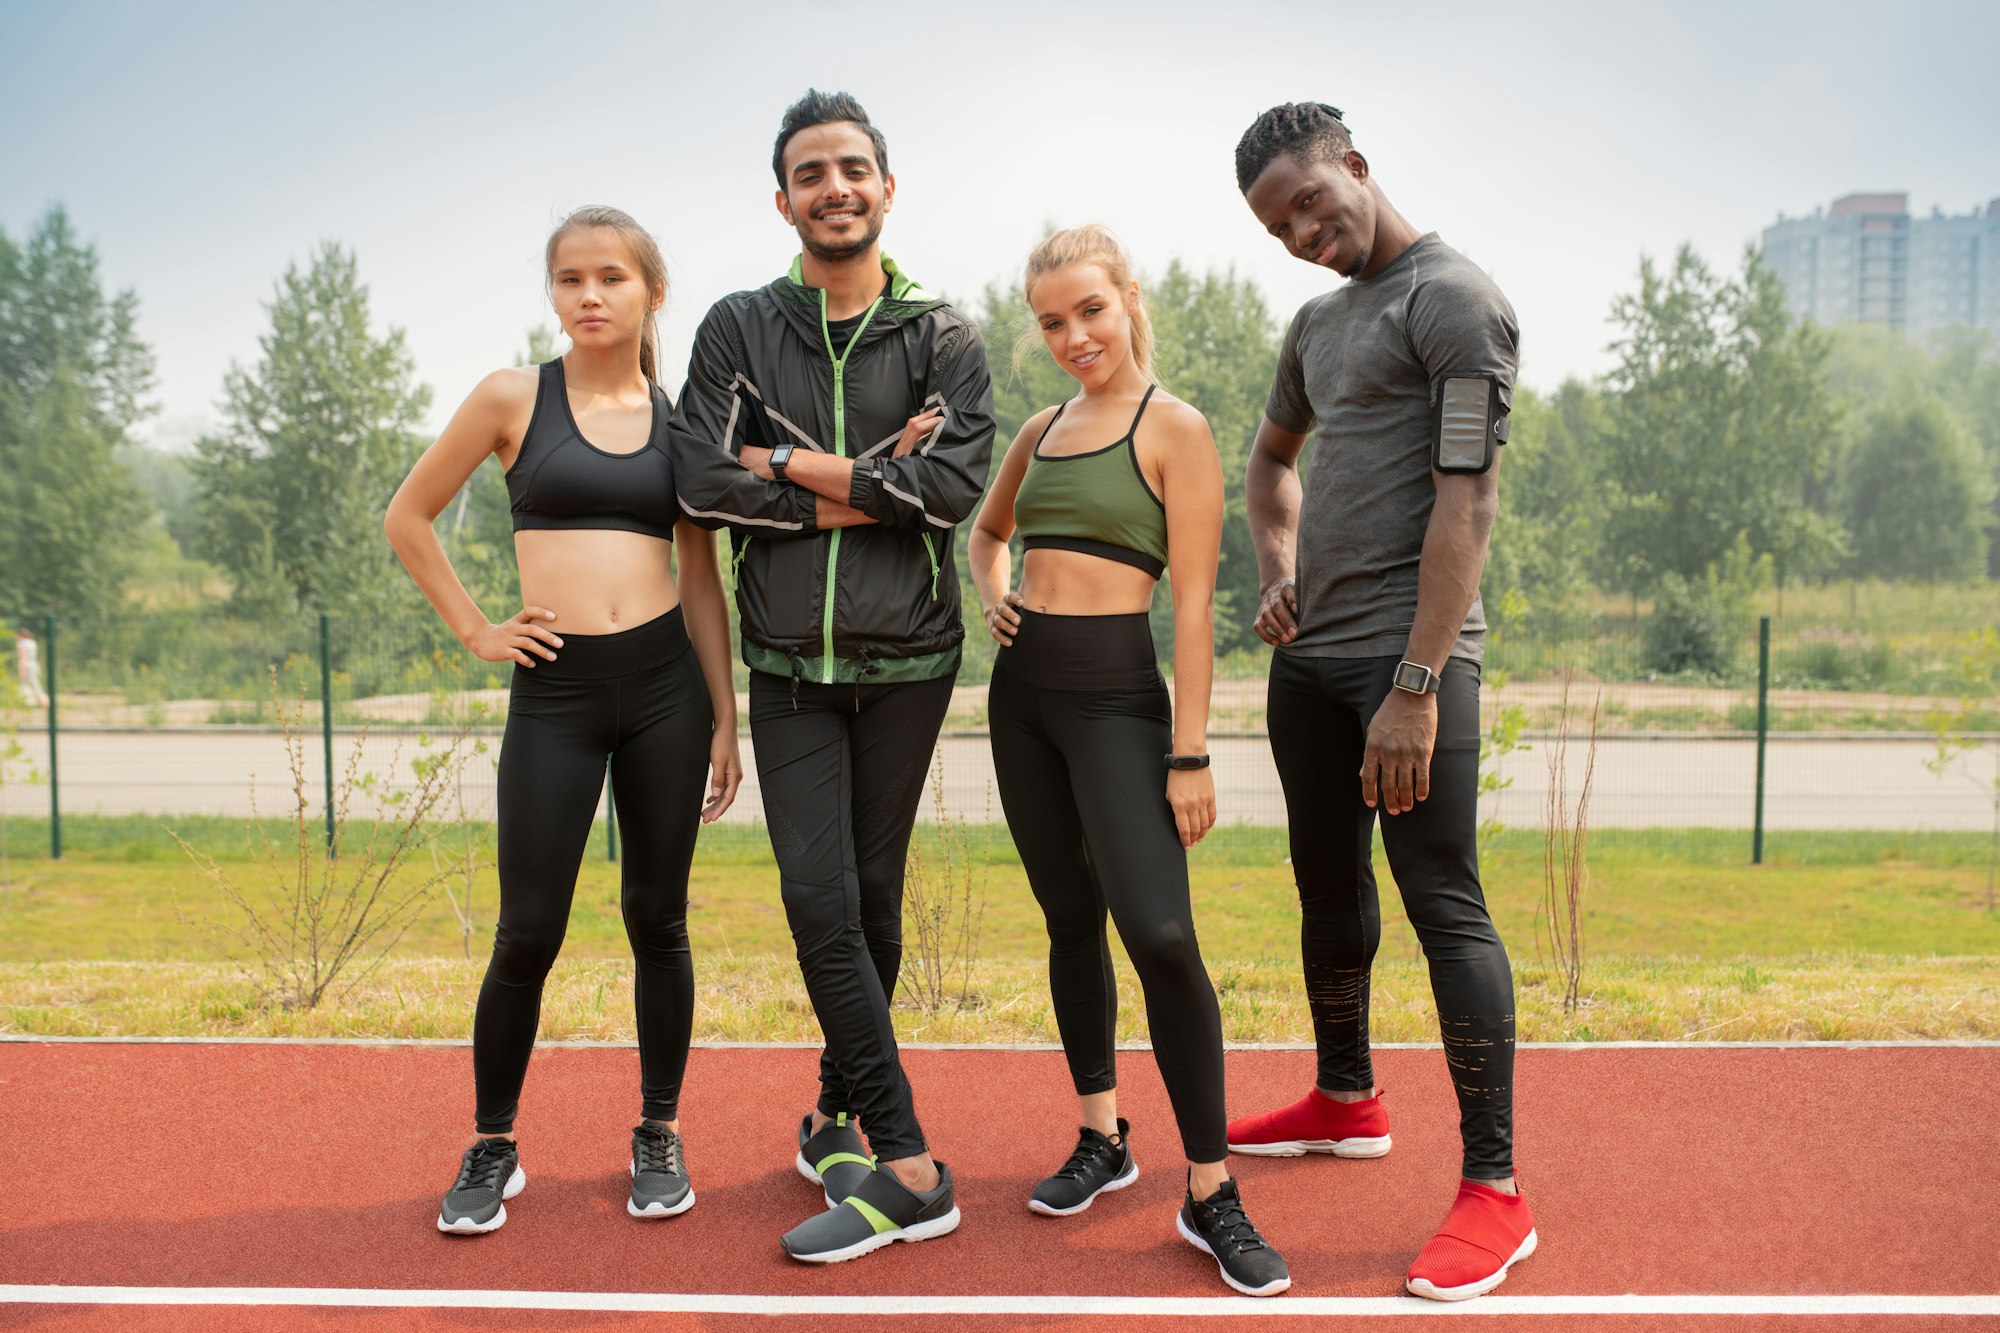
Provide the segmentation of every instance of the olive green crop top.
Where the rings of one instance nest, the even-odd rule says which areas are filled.
[[[1166,569],[1167,533],[1163,501],[1152,490],[1139,466],[1134,442],[1136,429],[1156,386],[1149,386],[1129,429],[1118,441],[1099,449],[1073,455],[1043,456],[1039,447],[1063,409],[1059,408],[1036,442],[1014,502],[1015,521],[1025,549],[1062,549],[1088,554],[1138,567],[1158,579]]]

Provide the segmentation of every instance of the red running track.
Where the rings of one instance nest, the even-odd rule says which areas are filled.
[[[954,1167],[965,1222],[954,1236],[814,1269],[784,1258],[776,1236],[820,1205],[792,1165],[796,1122],[812,1097],[816,1054],[791,1048],[696,1050],[682,1110],[698,1205],[683,1217],[642,1224],[624,1214],[628,1134],[636,1113],[637,1055],[624,1048],[543,1049],[531,1069],[519,1130],[530,1183],[501,1231],[482,1238],[441,1237],[433,1219],[470,1127],[470,1054],[462,1046],[0,1043],[0,1286],[319,1288],[826,1296],[1225,1297],[1211,1263],[1173,1233],[1182,1182],[1170,1111],[1149,1055],[1124,1053],[1122,1097],[1143,1179],[1071,1220],[1030,1215],[1025,1196],[1073,1145],[1074,1106],[1060,1054],[1046,1051],[912,1050],[905,1057],[933,1148]],[[1458,1312],[1520,1298],[1696,1295],[1741,1298],[1884,1294],[1959,1297],[2000,1293],[2000,1048],[1673,1048],[1523,1049],[1518,1074],[1518,1157],[1543,1240],[1496,1294]],[[1397,1298],[1404,1269],[1449,1205],[1457,1169],[1455,1110],[1439,1051],[1379,1051],[1396,1147],[1384,1160],[1233,1159],[1253,1216],[1292,1264],[1293,1295],[1229,1312],[1231,1328],[1379,1323],[1379,1308],[1349,1316],[1312,1298]],[[745,1322],[742,1313],[176,1307],[0,1303],[0,1329],[714,1328]],[[1533,1307],[1479,1324],[1544,1330],[2000,1328],[1999,1314],[1623,1314],[1604,1302],[1576,1314]],[[780,1324],[796,1329],[1210,1328],[1193,1310],[1065,1316],[1058,1307],[1013,1313],[813,1316]],[[1241,1050],[1228,1056],[1232,1113],[1294,1098],[1313,1074],[1310,1054]],[[1413,1316],[1452,1311],[1409,1300]]]

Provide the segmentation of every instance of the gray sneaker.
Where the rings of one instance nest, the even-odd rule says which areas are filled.
[[[939,1185],[923,1194],[908,1190],[887,1170],[871,1171],[839,1206],[799,1224],[780,1239],[788,1255],[802,1262],[828,1264],[855,1258],[898,1241],[913,1242],[944,1236],[956,1228],[960,1221],[949,1168],[938,1161]]]
[[[816,1134],[811,1132],[811,1113],[802,1118],[799,1131],[799,1149],[794,1165],[803,1177],[821,1186],[829,1209],[835,1208],[875,1170],[874,1159],[848,1114],[844,1112],[835,1116]]]
[[[504,1201],[518,1195],[526,1185],[526,1176],[519,1164],[517,1143],[510,1138],[482,1138],[465,1151],[457,1181],[444,1198],[436,1226],[442,1233],[466,1235],[483,1234],[497,1229],[507,1221]]]
[[[676,1131],[648,1122],[643,1122],[633,1129],[631,1174],[632,1182],[627,1208],[630,1215],[637,1218],[660,1218],[678,1215],[692,1207],[697,1200],[685,1165],[682,1139]]]

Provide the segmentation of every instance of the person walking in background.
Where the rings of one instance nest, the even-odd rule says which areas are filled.
[[[478,997],[473,1036],[476,1135],[436,1219],[440,1231],[473,1235],[497,1229],[526,1180],[514,1135],[517,1108],[538,1025],[542,987],[565,934],[575,883],[609,765],[623,840],[621,909],[634,954],[641,1107],[631,1144],[629,1214],[643,1219],[679,1215],[696,1202],[679,1131],[679,1098],[691,1041],[694,984],[686,922],[688,876],[699,824],[717,819],[732,802],[741,778],[725,599],[711,533],[682,518],[664,432],[670,404],[658,383],[656,316],[667,295],[665,263],[655,240],[621,210],[593,206],[572,212],[547,240],[546,265],[551,300],[572,349],[544,365],[499,370],[480,382],[392,499],[384,525],[396,552],[444,622],[478,658],[516,663],[497,775],[499,911],[492,956]],[[494,624],[460,584],[431,525],[489,455],[506,468],[524,609]]]
[[[48,707],[49,698],[44,689],[38,642],[24,625],[17,628],[15,637],[16,667],[24,706],[31,709]]]
[[[1227,1168],[1223,1044],[1218,1003],[1201,957],[1192,917],[1186,855],[1217,818],[1206,736],[1213,652],[1213,602],[1223,510],[1221,465],[1205,418],[1151,382],[1151,325],[1127,256],[1108,230],[1093,226],[1051,233],[1028,258],[1023,292],[1049,354],[1081,387],[1077,397],[1031,416],[1006,454],[970,538],[969,557],[990,634],[1000,645],[989,696],[990,737],[1003,810],[1050,934],[1050,991],[1083,1122],[1070,1159],[1032,1192],[1029,1209],[1052,1217],[1073,1215],[1138,1178],[1126,1121],[1116,1113],[1116,994],[1105,921],[1108,912],[1141,980],[1156,1059],[1173,1106],[1188,1167],[1177,1232],[1216,1260],[1226,1284],[1251,1296],[1277,1295],[1291,1285],[1286,1263],[1250,1222]],[[1161,677],[1147,617],[1158,578],[1170,571],[1175,627],[1173,701]],[[1025,549],[1020,591],[1010,591],[1009,540],[1018,530]]]
[[[960,661],[963,629],[953,551],[954,526],[971,515],[986,482],[993,429],[989,375],[977,324],[922,290],[881,251],[879,236],[896,194],[884,137],[852,96],[810,91],[784,113],[773,151],[777,211],[803,249],[785,277],[717,301],[700,325],[670,435],[682,506],[697,522],[732,531],[743,658],[750,671],[750,723],[781,894],[808,994],[825,1036],[817,1107],[801,1119],[795,1167],[822,1190],[829,1209],[787,1232],[782,1245],[793,1258],[816,1264],[850,1259],[891,1243],[944,1236],[960,1221],[950,1171],[931,1157],[898,1053],[889,1007],[900,971],[903,876],[912,827]]]
[[[1247,501],[1263,596],[1254,628],[1276,650],[1269,683],[1268,728],[1289,811],[1291,856],[1301,901],[1304,980],[1318,1051],[1317,1085],[1295,1104],[1232,1122],[1229,1146],[1241,1153],[1382,1156],[1392,1141],[1369,1058],[1369,984],[1381,927],[1370,851],[1377,810],[1390,867],[1427,959],[1462,1130],[1462,1182],[1443,1225],[1408,1270],[1407,1290],[1432,1299],[1459,1300],[1489,1291],[1538,1244],[1532,1214],[1515,1181],[1512,1141],[1515,1011],[1510,963],[1481,894],[1476,844],[1480,669],[1485,624],[1477,590],[1497,505],[1498,460],[1517,369],[1518,324],[1506,299],[1483,272],[1433,234],[1420,234],[1389,202],[1335,107],[1304,102],[1275,107],[1258,117],[1236,146],[1236,180],[1254,216],[1291,255],[1349,280],[1306,303],[1290,324],[1247,469]],[[1303,491],[1297,463],[1310,433],[1315,449]]]

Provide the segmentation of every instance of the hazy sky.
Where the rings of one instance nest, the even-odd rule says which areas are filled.
[[[694,325],[712,299],[777,275],[797,246],[773,210],[769,152],[780,110],[809,84],[853,91],[887,134],[899,191],[884,246],[926,286],[966,299],[994,277],[1011,281],[1044,223],[1109,222],[1145,267],[1233,265],[1259,283],[1282,318],[1337,278],[1288,258],[1254,223],[1233,185],[1232,147],[1250,119],[1273,102],[1312,99],[1339,104],[1392,201],[1493,272],[1520,312],[1524,382],[1544,387],[1604,369],[1608,302],[1632,284],[1640,254],[1665,256],[1685,240],[1725,267],[1779,212],[1804,213],[1851,189],[1907,189],[1913,209],[1961,212],[2000,193],[2000,4],[1964,3],[1435,3],[1399,6],[1217,0],[1116,5],[477,3],[0,3],[0,227],[18,240],[50,202],[64,202],[114,285],[138,289],[142,332],[157,351],[163,437],[213,413],[228,364],[253,362],[275,279],[324,239],[355,250],[378,324],[404,328],[439,424],[483,372],[516,359],[528,327],[547,320],[539,255],[549,225],[574,205],[613,202],[662,237],[673,273],[664,365],[676,388]]]

